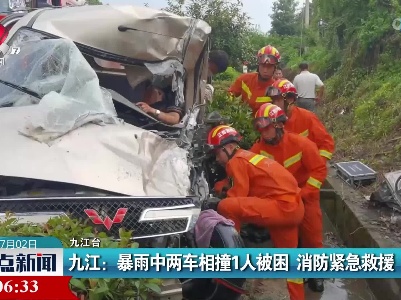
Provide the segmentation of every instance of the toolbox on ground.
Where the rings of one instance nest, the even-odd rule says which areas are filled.
[[[334,164],[338,176],[348,184],[354,187],[362,186],[366,186],[371,184],[375,182],[377,178],[377,173],[372,169],[359,161],[351,161],[347,162],[341,162]]]

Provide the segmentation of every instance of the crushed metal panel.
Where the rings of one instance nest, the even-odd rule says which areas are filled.
[[[392,194],[397,203],[401,206],[401,193],[400,195],[401,187],[401,180],[398,181],[399,178],[401,178],[401,170],[396,171],[387,173],[384,174],[384,175],[386,182],[390,188]]]
[[[177,15],[165,11],[136,6],[90,5],[91,6],[68,7],[53,9],[41,9],[27,14],[13,26],[6,40],[0,47],[0,52],[7,52],[9,44],[17,30],[34,20],[32,28],[40,31],[49,33],[63,38],[70,39],[77,43],[102,51],[107,60],[116,60],[120,63],[127,62],[126,58],[150,62],[160,62],[168,59],[181,61],[185,70],[186,84],[185,94],[186,110],[191,109],[192,105],[201,103],[205,87],[198,82],[206,79],[208,70],[208,51],[204,50],[208,45],[211,28],[205,21]],[[134,86],[139,82],[127,74],[130,84]],[[134,67],[125,65],[125,70],[129,73],[128,69]],[[203,63],[198,66],[201,56],[203,56]],[[97,34],[102,31],[102,35]]]
[[[377,172],[372,169],[359,161],[351,161],[347,162],[340,162],[333,165],[337,171],[337,175],[348,184],[352,186],[365,186],[370,184],[376,181],[377,176]]]
[[[1,176],[24,178],[61,182],[80,185],[126,195],[137,196],[159,196],[167,193],[171,196],[186,196],[190,185],[187,152],[172,142],[167,141],[153,133],[128,124],[120,124],[100,126],[93,124],[87,124],[72,131],[55,141],[51,146],[36,141],[19,134],[18,130],[24,126],[24,121],[29,117],[34,117],[38,112],[38,105],[0,108],[0,135],[2,139],[2,144],[8,147],[0,147],[0,156],[2,157]]]
[[[107,52],[131,58],[148,61],[159,61],[174,58],[182,61],[185,57],[184,68],[193,68],[195,62],[200,55],[211,31],[211,27],[204,21],[183,16],[179,16],[165,11],[144,7],[128,5],[91,5],[76,7],[66,7],[59,9],[47,10],[40,14],[33,25],[34,29],[47,32],[61,37],[70,39],[81,44]]]

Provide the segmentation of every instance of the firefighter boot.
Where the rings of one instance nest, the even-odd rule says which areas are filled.
[[[324,281],[323,279],[311,278],[309,279],[308,280],[308,287],[314,292],[320,292],[320,293],[324,291]]]

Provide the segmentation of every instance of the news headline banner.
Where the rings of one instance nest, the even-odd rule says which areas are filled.
[[[109,249],[92,247],[62,249],[62,244],[57,238],[27,237],[0,237],[0,276],[72,276],[78,278],[401,278],[401,249],[393,248],[334,248],[312,249],[302,248],[298,249],[260,248],[231,248],[223,249],[213,248],[199,249],[184,248],[180,249],[176,248],[157,249],[151,248],[134,249],[122,248]]]
[[[163,249],[64,249],[64,276],[71,276],[79,278],[401,278],[401,249],[337,248],[310,249],[306,248],[300,249],[236,248],[220,249],[216,248],[180,249],[171,248]]]

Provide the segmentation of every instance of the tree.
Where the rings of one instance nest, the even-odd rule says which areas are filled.
[[[270,15],[272,19],[270,33],[285,36],[290,36],[297,35],[299,31],[300,24],[298,20],[296,11],[297,7],[295,0],[277,0],[273,5],[273,13]]]
[[[167,8],[165,10],[179,15],[183,15],[206,21],[212,27],[211,40],[211,48],[223,50],[229,54],[232,64],[238,66],[249,57],[250,53],[257,51],[257,49],[251,49],[249,41],[249,33],[253,31],[250,22],[249,16],[242,10],[243,6],[241,0],[229,1],[231,0],[169,0]]]
[[[185,11],[184,6],[185,4],[185,0],[168,0],[167,2],[167,6],[164,10],[181,16],[185,15]]]

